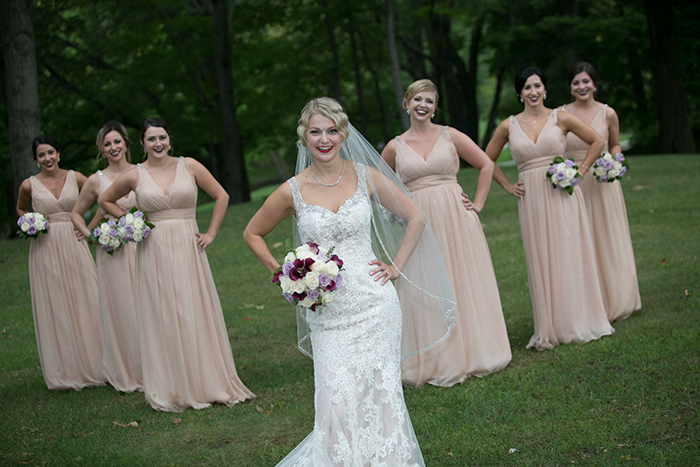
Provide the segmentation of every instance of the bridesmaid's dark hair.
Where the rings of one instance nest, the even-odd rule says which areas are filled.
[[[545,89],[547,88],[547,82],[546,77],[540,69],[536,67],[528,67],[521,70],[516,74],[514,83],[517,97],[520,97],[521,92],[528,78],[532,76],[532,75],[536,75],[540,78]]]
[[[52,137],[48,135],[39,135],[34,138],[32,145],[33,145],[33,156],[35,161],[37,157],[36,151],[37,147],[42,144],[47,144],[53,147],[56,151],[60,153],[60,148],[58,142]]]
[[[572,65],[568,70],[567,75],[568,83],[570,86],[575,76],[580,73],[585,72],[588,74],[593,82],[594,86],[598,86],[599,82],[599,78],[596,69],[589,63],[584,61],[580,61]]]
[[[142,143],[146,130],[150,127],[159,127],[165,129],[169,137],[172,137],[169,127],[167,123],[164,119],[157,117],[152,117],[145,120],[142,124],[140,130],[140,139]]]

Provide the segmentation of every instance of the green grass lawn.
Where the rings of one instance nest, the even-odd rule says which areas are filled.
[[[496,271],[514,360],[504,371],[451,388],[425,387],[405,390],[406,401],[427,466],[618,466],[700,466],[700,207],[700,156],[630,157],[630,171],[623,180],[643,306],[627,320],[614,323],[616,334],[591,343],[562,346],[542,353],[524,348],[534,329],[515,199],[494,184],[481,217]],[[251,203],[230,207],[217,239],[207,250],[224,312],[238,374],[258,398],[230,408],[219,405],[209,409],[175,414],[152,411],[140,393],[120,394],[110,387],[56,392],[47,391],[41,374],[34,335],[27,267],[28,241],[0,241],[0,466],[272,466],[313,430],[313,363],[296,350],[295,314],[240,238],[247,221],[263,202],[261,197]],[[289,218],[267,237],[274,253],[282,257],[284,239],[292,237]],[[471,196],[475,190],[477,171],[466,168],[458,178]],[[202,229],[208,224],[212,205],[204,205],[197,210]],[[503,170],[512,181],[518,177],[514,166]]]

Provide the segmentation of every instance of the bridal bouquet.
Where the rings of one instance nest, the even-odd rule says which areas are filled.
[[[134,205],[130,211],[119,219],[118,224],[126,230],[125,242],[140,242],[147,237],[155,226],[146,220],[146,213],[138,210]]]
[[[340,272],[344,262],[329,250],[314,243],[308,242],[293,250],[290,249],[289,253],[285,256],[283,265],[273,274],[272,282],[280,284],[284,297],[291,303],[316,311],[321,312],[322,307],[333,300],[338,289],[342,284],[342,276]]]
[[[89,239],[96,244],[103,250],[110,255],[111,255],[125,244],[126,230],[123,225],[120,225],[116,222],[107,218],[103,218],[97,226],[91,231]]]
[[[19,229],[17,233],[20,238],[36,238],[47,231],[49,227],[49,223],[45,216],[40,213],[34,212],[28,212],[20,217],[17,222]]]
[[[605,152],[596,160],[595,165],[594,173],[598,182],[612,182],[621,178],[627,171],[627,163],[623,153],[618,153],[613,156],[609,152]]]
[[[581,177],[577,170],[578,168],[573,159],[565,159],[560,156],[556,156],[549,168],[546,176],[547,180],[551,182],[554,188],[559,188],[565,191],[570,195],[573,193],[573,187],[579,183]]]

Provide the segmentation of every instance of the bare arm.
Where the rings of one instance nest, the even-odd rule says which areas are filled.
[[[71,220],[74,226],[85,238],[89,238],[90,234],[90,228],[86,224],[83,216],[94,203],[97,200],[99,191],[99,182],[97,174],[93,174],[84,182],[77,201],[71,213]],[[91,226],[94,220],[94,218],[91,222]]]
[[[619,120],[615,110],[608,106],[606,112],[606,121],[608,125],[608,129],[609,133],[608,138],[609,152],[614,155],[621,152],[620,139],[620,133]]]
[[[407,223],[406,230],[402,238],[396,253],[392,260],[394,266],[385,264],[377,258],[371,262],[378,267],[369,273],[371,275],[381,274],[374,279],[376,280],[383,279],[381,286],[400,276],[399,271],[403,269],[414,250],[427,223],[426,219],[415,202],[395,185],[374,169],[368,168],[366,174],[374,180],[374,191],[370,193],[381,201],[382,205],[401,218]],[[368,185],[369,190],[373,188]]]
[[[465,204],[468,210],[473,210],[478,213],[482,210],[489,192],[494,172],[495,163],[489,158],[473,140],[466,135],[453,128],[449,128],[449,132],[459,156],[479,171],[476,194],[473,202],[469,202],[468,197]]]
[[[126,213],[116,204],[117,200],[127,195],[130,191],[135,190],[138,182],[138,174],[137,169],[135,166],[118,177],[99,199],[99,203],[100,209],[116,218],[118,218]]]
[[[29,177],[22,182],[20,186],[16,208],[16,212],[20,217],[26,214],[28,211],[29,202],[31,201],[31,183]]]
[[[602,138],[593,128],[586,124],[576,117],[567,112],[557,113],[558,125],[565,133],[570,131],[580,138],[585,142],[590,145],[587,153],[582,164],[578,170],[579,174],[583,177],[595,160],[600,154],[604,146],[604,142]]]
[[[288,183],[282,183],[267,199],[263,205],[250,220],[243,233],[243,238],[246,244],[259,261],[272,273],[279,267],[279,264],[270,251],[264,239],[280,222],[294,212],[294,204],[291,189]]]
[[[499,125],[496,130],[485,151],[488,157],[495,163],[509,139],[509,119],[504,119]],[[525,195],[525,188],[523,182],[519,181],[515,184],[511,184],[496,163],[494,169],[493,178],[499,185],[503,187],[505,191],[514,196],[519,197]]]
[[[196,184],[215,200],[215,204],[209,226],[205,234],[197,233],[197,244],[199,251],[203,251],[208,245],[212,243],[217,234],[227,210],[229,198],[228,194],[225,190],[202,164],[191,158],[185,158],[184,161],[188,171],[195,179]]]
[[[388,142],[382,151],[381,156],[393,171],[396,171],[395,163],[396,155],[396,139],[394,138]]]

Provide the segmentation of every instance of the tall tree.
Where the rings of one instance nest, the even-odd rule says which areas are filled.
[[[404,92],[400,74],[400,66],[396,44],[395,19],[394,0],[386,0],[387,9],[386,16],[386,26],[387,40],[390,58],[391,68],[391,75],[395,98],[399,110],[402,108],[403,98]],[[408,116],[405,112],[401,111],[399,113],[404,131],[408,129],[409,125],[409,120]]]
[[[644,1],[650,40],[650,51],[653,70],[656,83],[657,108],[660,134],[660,151],[670,153],[694,153],[696,149],[692,135],[688,109],[687,96],[685,89],[682,66],[676,32],[675,20],[671,3],[666,1],[650,0]]]
[[[31,146],[32,139],[40,133],[40,115],[35,52],[35,39],[32,21],[32,0],[0,0],[0,27],[5,65],[4,69],[8,117],[8,125],[13,185],[15,195],[13,209],[20,184],[23,180],[36,171]]]

